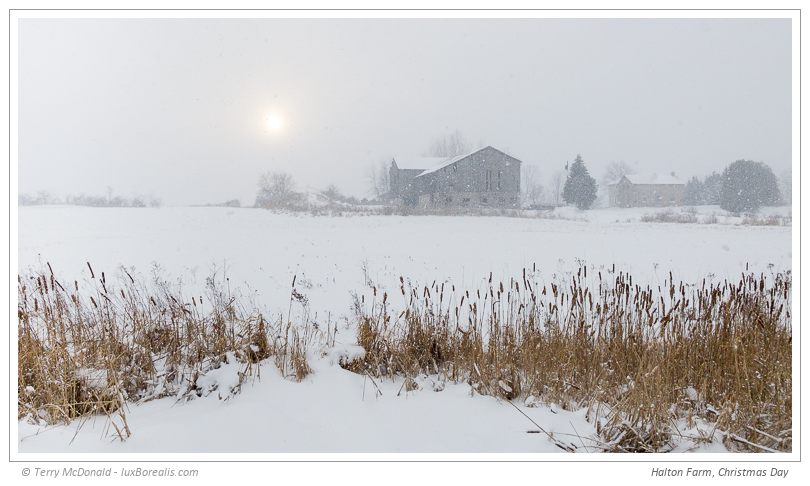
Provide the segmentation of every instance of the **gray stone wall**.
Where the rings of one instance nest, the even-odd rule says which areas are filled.
[[[423,169],[399,169],[393,162],[389,170],[390,193],[393,198],[401,200],[404,204],[415,205],[417,196],[413,187],[413,179],[425,170]]]
[[[424,208],[459,207],[476,207],[474,206],[509,208],[518,207],[520,200],[518,194],[483,192],[448,192],[444,193],[438,193],[424,194],[419,197],[418,206]]]

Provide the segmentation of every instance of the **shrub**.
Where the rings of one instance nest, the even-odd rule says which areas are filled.
[[[665,211],[642,215],[641,220],[643,222],[681,223],[698,223],[697,213],[688,211],[679,213],[672,210],[667,210]]]

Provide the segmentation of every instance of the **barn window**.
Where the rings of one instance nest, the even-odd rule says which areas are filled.
[[[503,172],[499,171],[498,172],[497,189],[500,190],[501,190],[501,181],[502,173]]]

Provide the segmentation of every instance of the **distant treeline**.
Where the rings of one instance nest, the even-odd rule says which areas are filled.
[[[23,206],[50,205],[57,205],[61,204],[68,205],[98,207],[157,207],[161,206],[161,201],[155,197],[147,196],[124,197],[110,195],[104,196],[84,195],[69,195],[62,198],[46,192],[39,192],[35,195],[22,193],[18,197],[18,205]]]
[[[213,203],[201,204],[193,205],[193,207],[227,207],[240,208],[242,203],[237,199],[233,199],[218,203]]]

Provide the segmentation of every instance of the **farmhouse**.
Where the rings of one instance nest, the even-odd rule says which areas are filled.
[[[664,176],[658,174],[644,175],[624,175],[617,182],[608,185],[609,197],[609,206],[614,207],[646,207],[677,206],[682,204],[684,194],[685,184],[672,173]]]
[[[390,195],[394,201],[400,204],[425,208],[470,206],[515,207],[519,206],[521,161],[490,146],[469,153],[449,158],[418,158],[414,159],[394,158],[389,169]]]

